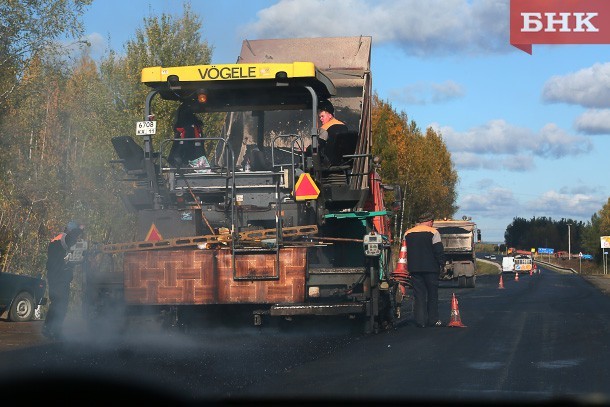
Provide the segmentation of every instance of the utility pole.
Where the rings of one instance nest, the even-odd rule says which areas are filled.
[[[570,226],[572,226],[572,224],[570,223],[568,223],[568,260],[571,260],[572,258],[572,240],[570,237]]]

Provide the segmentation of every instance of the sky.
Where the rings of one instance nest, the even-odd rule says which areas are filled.
[[[586,222],[608,202],[610,191],[607,172],[610,148],[610,64],[610,45],[534,45],[531,56],[509,44],[509,0],[190,0],[191,8],[202,20],[202,38],[213,48],[212,63],[235,63],[244,39],[371,36],[373,40],[371,63],[373,90],[398,112],[403,112],[423,131],[430,126],[440,132],[450,153],[459,178],[457,186],[457,219],[467,216],[477,223],[484,242],[503,243],[506,227],[516,218],[548,217],[556,221],[564,219]],[[183,0],[95,0],[84,15],[85,34],[91,45],[91,56],[101,57],[109,48],[122,54],[126,41],[132,39],[146,17],[168,14],[181,17],[183,9]]]

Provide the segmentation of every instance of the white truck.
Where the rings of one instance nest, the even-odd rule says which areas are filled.
[[[515,258],[512,256],[504,256],[502,262],[502,271],[503,273],[508,272],[514,272],[515,270]]]

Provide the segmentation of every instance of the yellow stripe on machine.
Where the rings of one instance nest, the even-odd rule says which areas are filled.
[[[311,62],[294,62],[292,63],[268,63],[246,64],[228,64],[202,65],[175,67],[149,67],[142,69],[141,78],[142,83],[166,82],[168,77],[174,75],[182,82],[193,82],[224,81],[250,79],[275,79],[277,74],[281,72],[285,73],[286,78],[316,78],[316,70],[315,65]]]

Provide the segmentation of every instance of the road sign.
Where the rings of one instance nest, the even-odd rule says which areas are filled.
[[[552,248],[538,248],[538,253],[541,254],[552,254],[554,253],[554,249]]]

